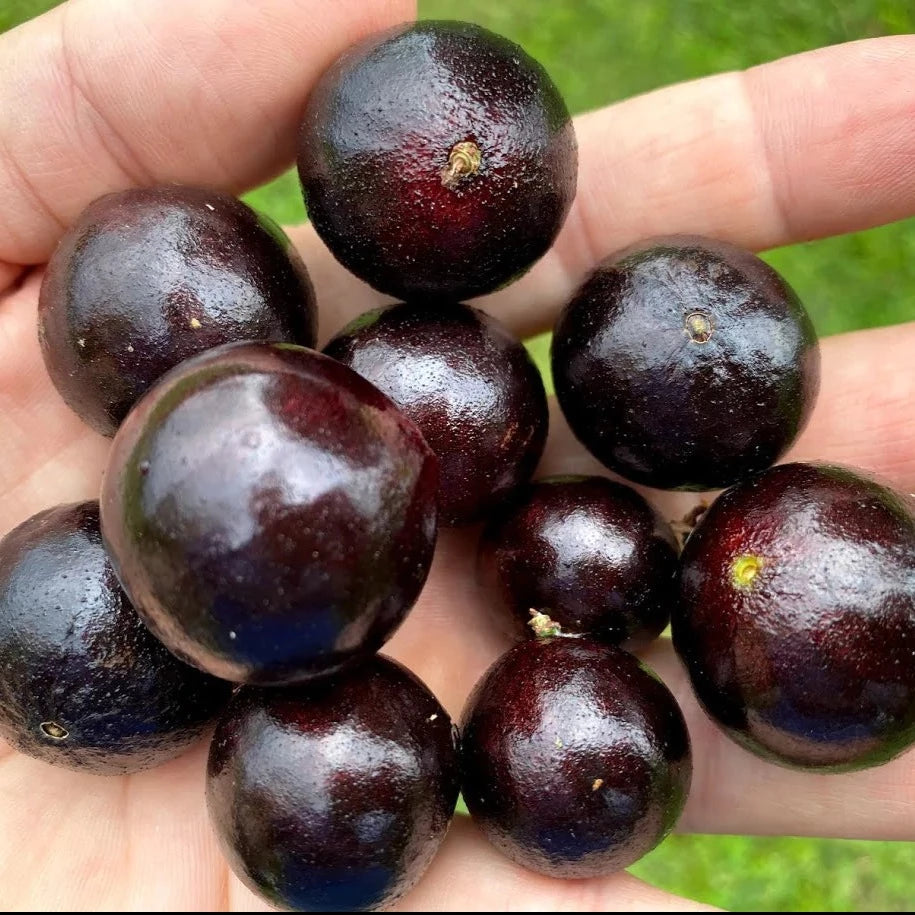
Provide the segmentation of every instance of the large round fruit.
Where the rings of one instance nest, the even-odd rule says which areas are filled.
[[[112,435],[133,404],[159,377],[186,358],[223,343],[245,340],[272,340],[314,345],[316,317],[312,287],[303,263],[281,229],[233,197],[214,190],[189,187],[163,186],[131,189],[109,194],[90,204],[63,237],[49,263],[39,298],[39,332],[42,350],[51,379],[68,405],[86,422],[103,434]]]
[[[548,410],[542,378],[522,343],[496,320],[480,310],[460,304],[435,308],[402,304],[363,314],[339,333],[323,351],[354,369],[390,397],[418,427],[439,460],[439,509],[441,523],[460,524],[482,520],[512,489],[530,478],[542,454],[548,426]]]
[[[772,469],[721,495],[689,537],[682,558],[679,600],[672,617],[674,643],[689,672],[696,694],[707,712],[735,741],[761,756],[786,765],[843,771],[883,763],[915,742],[915,514],[910,500],[851,470],[825,465],[787,464]]]
[[[99,774],[124,774],[152,767],[180,754],[201,735],[229,699],[230,686],[182,663],[149,633],[121,590],[101,543],[98,502],[87,502],[48,509],[25,521],[0,541],[0,734],[21,752],[50,763]]]
[[[492,291],[527,270],[550,247],[575,197],[577,149],[571,120],[561,96],[543,68],[515,44],[476,25],[458,22],[427,21],[403,25],[365,40],[343,55],[320,79],[307,103],[301,132],[298,167],[310,220],[338,261],[377,289],[399,298],[458,301]]]
[[[198,356],[169,373],[131,412],[115,439],[103,487],[102,529],[123,585],[151,629],[179,656],[217,676],[243,682],[280,683],[324,674],[370,655],[392,634],[418,596],[430,566],[436,533],[436,460],[418,431],[385,396],[350,369],[318,353],[290,345],[234,344]]]
[[[771,465],[788,449],[808,420],[819,386],[819,348],[810,319],[792,289],[773,269],[750,252],[722,242],[694,237],[656,239],[618,254],[602,264],[573,297],[558,319],[552,345],[552,366],[558,400],[574,433],[603,464],[627,478],[652,487],[703,490],[723,488]]]
[[[463,795],[471,815],[489,840],[516,863],[549,876],[578,878],[605,875],[629,866],[657,845],[675,824],[685,803],[691,776],[690,742],[682,714],[669,690],[632,656],[616,648],[583,638],[564,637],[521,642],[495,663],[476,686],[462,717]]]
[[[217,728],[209,757],[207,792],[209,810],[222,847],[236,875],[274,905],[302,911],[363,911],[388,905],[406,893],[422,876],[444,837],[453,814],[459,787],[458,762],[451,719],[426,686],[402,666],[377,656],[358,669],[314,684],[275,690],[244,688],[237,694]]]

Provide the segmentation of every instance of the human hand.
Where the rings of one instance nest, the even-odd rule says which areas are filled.
[[[209,0],[177,5],[154,0],[75,0],[0,39],[0,490],[0,534],[46,506],[96,496],[109,442],[92,433],[64,406],[45,373],[36,338],[36,304],[43,263],[63,228],[93,197],[128,185],[175,181],[243,190],[292,160],[300,108],[318,74],[352,41],[414,14],[408,0],[261,0],[256,4]],[[915,212],[915,37],[860,42],[639,97],[577,120],[581,166],[578,201],[555,248],[525,279],[482,303],[522,336],[545,328],[579,280],[602,256],[641,238],[680,231],[715,236],[758,249],[886,222]],[[227,869],[208,825],[203,797],[204,746],[159,769],[123,778],[99,778],[50,767],[4,748],[0,752],[0,876],[4,909],[264,909]],[[915,755],[853,776],[820,776],[767,766],[730,743],[700,713],[666,641],[645,653],[682,701],[694,743],[695,775],[681,830],[915,839]],[[915,428],[908,420],[915,384],[910,365],[915,325],[824,340],[822,392],[813,420],[791,457],[831,459],[879,472],[907,491],[915,490]],[[564,883],[521,870],[492,848],[460,817],[427,875],[400,907],[417,909],[652,910],[696,907],[623,875]],[[505,646],[490,621],[488,597],[476,588],[474,532],[444,532],[428,586],[407,622],[385,649],[422,677],[455,716],[475,680]],[[376,294],[340,268],[308,227],[292,231],[316,283],[323,339],[378,300]],[[553,410],[551,440],[540,472],[601,472]],[[670,518],[685,515],[692,496],[653,497]]]

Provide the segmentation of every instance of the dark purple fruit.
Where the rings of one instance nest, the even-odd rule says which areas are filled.
[[[243,882],[274,905],[302,911],[352,911],[376,909],[401,897],[420,879],[440,845],[453,815],[459,787],[458,762],[451,719],[428,688],[404,667],[383,657],[375,657],[359,669],[314,684],[275,690],[244,688],[236,695],[217,728],[209,757],[207,793],[210,815],[230,865]]]
[[[129,189],[107,195],[90,204],[64,236],[47,266],[39,306],[39,335],[48,372],[64,400],[86,422],[104,435],[113,435],[132,405],[160,376],[186,358],[225,342],[260,339],[314,345],[316,320],[313,291],[304,264],[280,228],[233,197],[214,190],[174,186]]]
[[[542,455],[548,426],[547,402],[541,376],[523,345],[495,319],[480,310],[463,305],[448,305],[432,310],[420,305],[397,305],[368,312],[343,329],[327,346],[324,352],[354,369],[388,396],[414,421],[439,459],[439,511],[442,524],[460,524],[481,520],[510,490],[529,479]]]
[[[543,68],[517,45],[478,26],[460,22],[426,21],[401,25],[356,44],[323,75],[306,104],[297,163],[309,216],[321,237],[342,265],[378,289],[401,299],[461,300],[490,292],[526,271],[551,245],[565,219],[576,191],[577,145],[566,104]]]
[[[881,764],[915,743],[915,518],[912,502],[854,471],[827,465],[789,464],[772,469],[724,493],[706,513],[687,542],[682,559],[680,598],[672,618],[675,647],[686,665],[701,704],[730,737],[754,753],[784,765],[840,771]]]
[[[819,348],[811,321],[792,289],[773,269],[748,251],[711,239],[685,236],[657,239],[629,249],[605,261],[575,295],[558,319],[552,345],[552,364],[557,396],[568,422],[579,439],[605,466],[636,482],[665,489],[709,490],[728,486],[770,466],[788,449],[808,420],[819,385]]]
[[[669,690],[632,656],[614,647],[583,638],[560,638],[523,641],[500,658],[477,684],[462,717],[463,795],[471,815],[488,839],[514,862],[548,876],[577,878],[605,875],[629,866],[657,845],[676,823],[687,797],[691,775],[690,742],[682,714]]]
[[[665,629],[676,594],[677,542],[669,525],[636,491],[603,477],[566,476],[542,479],[522,488],[487,524],[480,547],[482,579],[497,593],[510,613],[515,633],[533,635],[539,619],[532,620],[532,611],[544,614],[566,634],[583,634],[631,648],[648,642]]]
[[[50,763],[97,774],[118,775],[153,767],[181,754],[202,732],[228,701],[231,687],[180,662],[149,633],[121,590],[102,545],[97,501],[48,509],[25,521],[0,541],[0,735],[25,754]]]
[[[436,529],[436,460],[418,431],[384,395],[347,367],[310,350],[286,344],[232,344],[191,359],[167,375],[132,411],[115,438],[102,492],[102,528],[121,581],[150,628],[178,656],[217,676],[242,682],[283,683],[325,674],[373,654],[397,628],[421,590],[432,558]]]

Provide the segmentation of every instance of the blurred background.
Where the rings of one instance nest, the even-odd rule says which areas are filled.
[[[573,112],[581,112],[670,83],[755,64],[824,45],[886,34],[915,32],[915,0],[574,0],[419,0],[423,18],[457,18],[478,22],[519,42],[551,72]],[[674,836],[631,870],[659,887],[725,908],[749,911],[908,911],[912,906],[915,847],[905,844],[711,836]],[[795,287],[822,335],[915,319],[915,219],[869,231],[768,252],[764,255]],[[249,201],[281,222],[300,222],[305,216],[294,174],[289,173],[248,195]],[[0,0],[0,32],[54,5],[53,0]],[[541,363],[548,341],[542,338],[531,343]]]

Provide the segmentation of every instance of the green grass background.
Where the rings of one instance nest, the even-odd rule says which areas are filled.
[[[479,22],[516,40],[548,67],[574,112],[585,111],[668,83],[741,67],[827,44],[885,34],[915,32],[915,0],[595,0],[420,0],[421,15],[428,18],[460,18]],[[707,836],[674,836],[632,869],[637,875],[668,890],[730,909],[800,911],[907,911],[912,907],[915,848],[912,844],[781,838],[777,839]],[[873,230],[773,251],[765,255],[790,280],[808,306],[821,335],[915,319],[915,219]],[[251,202],[285,223],[302,220],[304,213],[294,176],[289,173],[248,195]],[[48,0],[0,0],[0,32],[54,4]],[[543,352],[542,339],[534,351]]]

